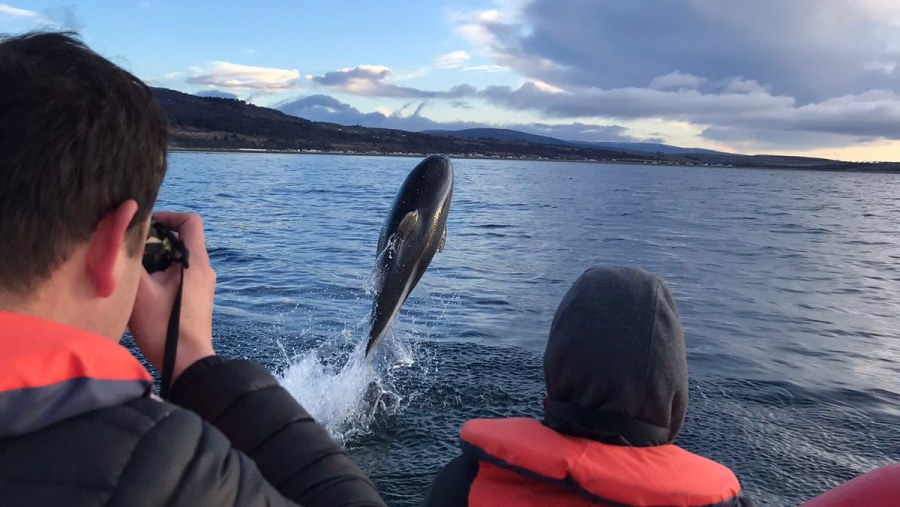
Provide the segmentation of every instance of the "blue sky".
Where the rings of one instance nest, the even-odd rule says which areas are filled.
[[[232,96],[310,119],[411,130],[489,126],[511,128],[567,139],[603,141],[648,141],[750,153],[801,154],[855,160],[900,160],[900,2],[887,0],[556,0],[286,1],[214,1],[131,0],[64,3],[40,0],[0,0],[0,32],[15,33],[42,27],[79,30],[87,44],[151,84],[188,92]]]

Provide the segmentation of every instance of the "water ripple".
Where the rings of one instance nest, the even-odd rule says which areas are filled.
[[[203,213],[212,263],[219,276],[214,333],[219,352],[253,359],[313,391],[298,395],[327,416],[332,431],[344,437],[355,459],[371,473],[392,505],[417,505],[433,474],[456,453],[456,431],[465,419],[478,416],[539,415],[543,389],[540,357],[555,308],[571,282],[586,268],[601,263],[640,265],[668,280],[686,328],[692,399],[682,444],[732,466],[749,493],[766,505],[792,505],[863,471],[899,459],[900,343],[897,330],[900,300],[900,177],[886,175],[478,160],[458,160],[447,243],[404,306],[385,349],[386,361],[370,375],[357,368],[341,377],[341,361],[363,341],[371,300],[365,289],[381,226],[398,189],[416,158],[178,153],[170,156],[170,168],[158,207]],[[345,390],[350,409],[315,405],[326,385]],[[380,393],[377,411],[359,411],[358,398]],[[372,379],[381,383],[378,391],[368,391]]]

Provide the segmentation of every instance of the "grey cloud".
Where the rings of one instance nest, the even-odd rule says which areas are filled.
[[[477,93],[477,89],[471,85],[465,84],[453,86],[443,97],[446,98],[456,98],[456,99],[475,96]]]
[[[501,108],[520,111],[533,111],[553,123],[567,122],[568,129],[553,126],[565,139],[596,140],[595,135],[613,141],[622,133],[613,131],[597,132],[579,131],[575,121],[592,118],[611,118],[617,120],[659,119],[684,122],[706,128],[706,137],[724,141],[726,136],[747,135],[746,142],[774,143],[781,147],[785,139],[795,138],[804,146],[845,146],[859,140],[900,139],[900,94],[887,90],[871,90],[804,102],[787,93],[776,93],[776,87],[744,74],[725,75],[714,79],[686,70],[677,69],[662,74],[649,73],[642,85],[606,88],[599,86],[574,86],[570,82],[563,93],[534,82],[528,82],[519,87],[489,86],[481,90],[463,83],[444,91],[425,90],[395,85],[386,81],[391,73],[385,67],[360,67],[320,76],[318,83],[328,82],[335,91],[359,95],[412,99],[419,107],[411,114],[413,104],[391,116],[367,117],[355,122],[337,113],[358,117],[363,113],[339,108],[330,109],[327,115],[317,109],[318,118],[333,117],[330,121],[415,130],[443,127],[424,117],[421,110],[428,100],[448,100],[451,104],[483,101]],[[515,45],[516,56],[528,55],[529,36],[510,26],[489,20],[483,23],[495,30],[486,40],[503,40]],[[551,71],[559,73],[563,66],[537,58],[531,68],[544,77]],[[534,125],[514,127],[529,132],[553,135]],[[710,9],[715,5],[695,0],[689,4]],[[459,122],[459,128],[479,126],[473,123]],[[625,11],[637,9],[630,3]],[[826,0],[826,4],[832,5],[836,0]]]
[[[288,114],[311,120],[335,123],[345,125],[358,125],[375,128],[386,128],[413,131],[448,128],[458,129],[471,128],[477,124],[468,122],[455,122],[445,126],[422,116],[426,103],[407,103],[397,111],[389,116],[378,112],[364,113],[353,107],[333,97],[321,94],[304,97],[278,105],[276,108]],[[414,108],[412,115],[405,113]]]
[[[320,76],[313,76],[312,81],[318,84],[329,87],[341,92],[355,95],[394,98],[425,99],[459,99],[473,96],[478,92],[475,88],[467,84],[456,85],[447,91],[430,91],[396,85],[383,81],[392,74],[388,68],[376,66],[362,66],[330,72]]]
[[[351,69],[344,69],[326,73],[325,75],[313,77],[313,81],[317,83],[329,86],[338,86],[346,84],[354,80],[359,80],[380,81],[390,75],[390,70],[382,67],[364,66],[358,66]]]
[[[492,102],[517,109],[528,109],[537,111],[550,118],[569,118],[600,116],[628,119],[651,118],[681,119],[703,123],[731,118],[735,115],[752,114],[774,109],[779,110],[792,107],[795,101],[789,97],[781,97],[758,93],[746,94],[708,94],[693,90],[662,91],[645,88],[625,88],[608,90],[596,89],[587,89],[572,93],[554,93],[545,91],[530,82],[517,89],[492,85],[481,92],[480,96]]]
[[[871,91],[856,95],[847,95],[797,107],[792,97],[770,95],[741,80],[741,85],[752,93],[705,93],[695,90],[662,91],[643,88],[627,88],[608,90],[590,89],[572,93],[553,93],[544,91],[532,84],[526,84],[517,89],[506,87],[487,87],[478,96],[503,107],[534,110],[549,118],[559,119],[597,116],[624,119],[657,118],[688,122],[720,129],[736,128],[748,134],[757,135],[763,131],[820,133],[841,136],[841,145],[845,145],[852,139],[900,139],[900,95],[890,91]],[[764,135],[759,138],[771,140],[772,136]]]
[[[900,95],[890,91],[874,90],[861,94],[838,97],[800,107],[786,115],[781,115],[771,118],[764,115],[757,121],[747,121],[750,125],[772,127],[767,120],[778,122],[779,130],[794,130],[855,136],[864,139],[886,138],[891,139],[900,139]]]
[[[591,0],[533,0],[521,13],[520,19],[481,18],[470,20],[468,27],[501,63],[528,77],[562,87],[611,89],[648,86],[654,79],[678,71],[715,82],[737,75],[771,86],[773,93],[795,97],[801,103],[820,101],[832,96],[858,93],[875,88],[895,88],[900,82],[900,74],[882,70],[900,61],[899,38],[887,14],[900,16],[900,8],[886,2],[843,0],[748,0],[729,2],[717,0],[643,1]]]
[[[559,125],[540,123],[495,125],[478,122],[436,122],[424,116],[426,103],[407,103],[400,110],[389,116],[377,112],[365,113],[328,95],[313,95],[282,103],[276,107],[283,112],[309,120],[379,128],[390,128],[411,131],[434,130],[456,130],[489,127],[507,128],[566,140],[595,142],[602,141],[648,141],[644,139],[637,139],[627,136],[625,127],[613,125],[594,125],[583,123]],[[415,108],[411,115],[406,115],[405,111]]]
[[[900,139],[900,95],[890,91],[871,91],[798,106],[794,97],[773,95],[755,81],[740,77],[703,84],[701,90],[684,87],[702,84],[691,76],[673,74],[656,83],[664,89],[630,87],[606,90],[597,88],[578,89],[567,93],[550,92],[533,83],[526,83],[518,88],[490,86],[480,91],[469,85],[458,85],[447,91],[430,91],[407,88],[401,93],[393,85],[378,83],[379,96],[408,98],[413,100],[450,99],[451,103],[479,99],[502,108],[533,111],[550,120],[570,122],[575,119],[600,117],[630,120],[653,118],[687,122],[709,128],[710,136],[721,129],[745,133],[761,140],[781,139],[791,131],[823,134],[821,147],[829,143],[844,145],[856,139]],[[426,102],[408,104],[390,118],[375,112],[364,114],[330,97],[321,95],[306,98],[281,107],[285,112],[323,121],[414,130],[442,128],[421,115]],[[607,140],[618,140],[614,131],[598,132],[578,131],[577,122],[567,129],[555,127],[571,140],[597,140],[595,133]],[[540,128],[526,126],[525,131],[551,136]],[[458,121],[459,129],[483,125]],[[329,103],[315,103],[328,97]],[[415,107],[413,114],[407,112]]]
[[[287,114],[315,121],[319,121],[349,125],[361,125],[371,127],[385,127],[386,115],[377,112],[371,113],[363,113],[351,106],[327,95],[312,95],[277,105],[277,109]]]
[[[729,78],[718,82],[713,85],[713,90],[722,91],[729,93],[740,93],[744,94],[755,93],[769,93],[769,88],[753,80],[740,77]]]
[[[800,150],[827,147],[843,146],[851,142],[858,142],[872,140],[868,138],[848,138],[848,136],[817,132],[780,130],[737,126],[715,126],[703,129],[701,136],[707,139],[725,143],[739,150],[752,151],[757,151],[762,147],[771,150]]]
[[[453,100],[449,102],[453,107],[461,109],[473,109],[474,107],[471,103],[465,100]]]

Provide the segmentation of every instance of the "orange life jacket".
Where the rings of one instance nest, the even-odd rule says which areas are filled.
[[[467,422],[463,427],[460,435],[464,451],[476,454],[479,460],[479,470],[469,492],[469,506],[569,506],[606,505],[620,507],[690,506],[721,507],[737,505],[740,492],[739,482],[727,467],[671,444],[648,447],[634,447],[605,444],[592,440],[560,434],[532,418],[478,419]]]
[[[110,339],[75,328],[30,316],[0,311],[0,437],[16,436],[35,431],[67,418],[103,407],[119,404],[138,397],[149,396],[152,388],[152,379],[146,369],[122,346]]]
[[[802,505],[802,507],[895,507],[900,505],[900,464],[892,464],[866,473],[830,490]]]

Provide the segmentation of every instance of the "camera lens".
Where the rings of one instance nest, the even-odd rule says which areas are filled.
[[[154,220],[151,224],[148,236],[144,246],[144,251],[142,261],[144,267],[148,273],[152,273],[168,269],[171,265],[173,261],[173,251],[170,232]]]

